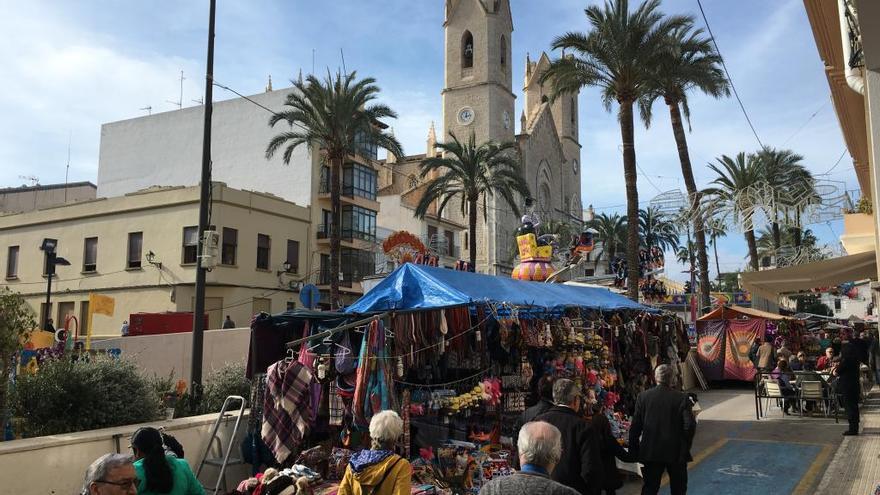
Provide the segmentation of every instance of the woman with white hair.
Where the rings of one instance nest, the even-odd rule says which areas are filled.
[[[412,469],[408,461],[393,452],[394,446],[403,433],[403,421],[397,413],[391,410],[384,410],[372,417],[369,428],[372,447],[353,454],[337,492],[338,495],[410,495]]]

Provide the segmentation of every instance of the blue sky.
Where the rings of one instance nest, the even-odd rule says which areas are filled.
[[[21,176],[37,175],[42,183],[64,182],[69,135],[71,139],[70,180],[96,180],[100,124],[145,114],[147,105],[155,112],[173,110],[179,95],[179,73],[184,70],[183,105],[190,106],[203,95],[208,1],[118,2],[107,0],[1,2],[0,30],[10,42],[0,45],[0,181],[0,187],[22,185]],[[218,0],[215,79],[245,94],[261,92],[270,73],[277,90],[300,71],[311,72],[313,55],[318,71],[339,68],[343,49],[346,69],[378,78],[384,100],[401,115],[392,126],[409,153],[422,153],[430,121],[441,122],[440,92],[443,81],[443,1],[401,0],[268,1]],[[845,148],[829,96],[829,90],[801,0],[704,0],[704,7],[732,77],[764,143],[797,151],[816,175],[829,170]],[[603,212],[621,211],[625,201],[616,116],[605,112],[594,89],[584,89],[580,99],[583,199]],[[691,100],[693,130],[688,137],[698,185],[706,185],[712,178],[705,164],[719,155],[756,150],[758,146],[733,98],[720,100],[694,95]],[[582,9],[594,0],[513,1],[513,77],[519,115],[525,54],[536,58],[560,32],[587,29]],[[652,128],[637,127],[636,146],[640,168],[639,192],[645,202],[662,191],[684,188],[665,107],[657,105]],[[723,272],[744,265],[745,244],[740,234],[734,233],[718,245]],[[849,189],[858,189],[848,154],[829,177]],[[665,0],[664,11],[699,16],[696,0]],[[824,242],[835,244],[843,226],[837,222],[811,226]],[[234,96],[215,87],[215,100]]]

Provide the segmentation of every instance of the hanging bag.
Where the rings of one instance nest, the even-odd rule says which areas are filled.
[[[342,375],[347,375],[353,373],[357,370],[357,359],[352,349],[350,336],[348,331],[345,331],[341,340],[337,345],[337,350],[335,354],[335,366],[338,373]]]

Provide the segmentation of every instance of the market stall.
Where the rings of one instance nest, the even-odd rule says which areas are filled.
[[[803,346],[804,321],[759,310],[732,305],[719,307],[698,319],[696,325],[698,362],[705,378],[711,381],[728,380],[752,381],[756,371],[749,357],[749,353],[756,338],[770,340],[777,348],[784,340],[791,351],[796,352]]]
[[[627,422],[637,394],[652,383],[651,370],[659,363],[677,364],[689,351],[682,321],[603,289],[530,282],[406,263],[346,310],[344,314],[321,320],[301,318],[286,326],[300,328],[300,335],[291,334],[291,356],[266,366],[267,381],[253,400],[268,406],[256,413],[262,423],[260,438],[279,465],[304,464],[322,480],[318,493],[333,493],[351,452],[364,447],[370,417],[384,408],[399,411],[406,427],[400,453],[412,461],[414,492],[476,493],[484,481],[511,472],[518,417],[533,400],[533,386],[544,374],[575,379],[600,406],[595,413],[607,415],[618,438],[625,439]],[[274,394],[284,394],[294,414],[283,414],[274,408]],[[277,384],[292,383],[286,391]],[[278,435],[291,429],[293,435]]]

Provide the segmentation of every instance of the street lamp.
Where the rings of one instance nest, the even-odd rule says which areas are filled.
[[[69,266],[70,262],[64,258],[57,256],[56,250],[58,243],[57,239],[48,238],[44,238],[40,247],[40,250],[44,251],[47,281],[46,304],[45,310],[43,315],[44,319],[43,327],[45,330],[50,318],[50,311],[52,278],[55,276],[55,267],[58,265],[65,266]]]
[[[290,262],[288,261],[284,261],[282,265],[282,269],[277,271],[275,275],[279,276],[285,273],[290,273],[292,266]]]

